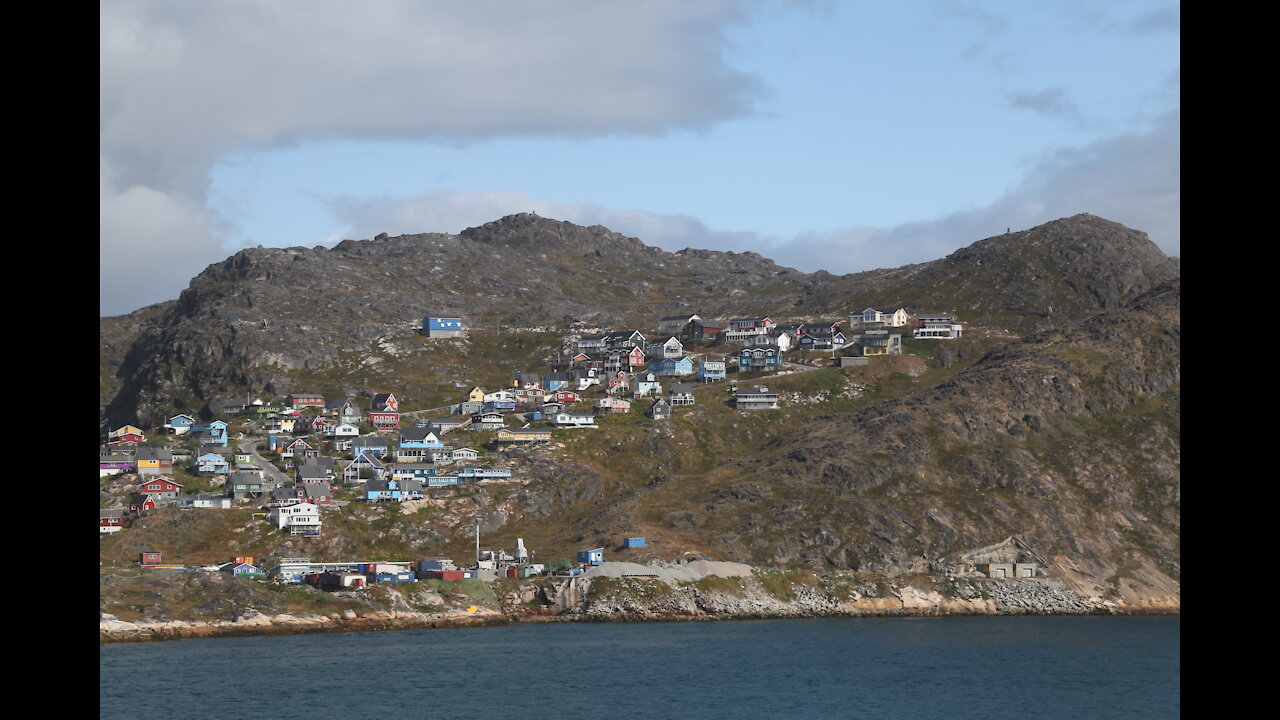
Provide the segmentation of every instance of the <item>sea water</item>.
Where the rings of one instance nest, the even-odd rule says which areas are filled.
[[[794,619],[714,622],[519,624],[495,627],[205,639],[100,645],[100,717],[145,720],[376,718],[556,718],[969,718],[1176,718],[1179,714],[1179,617],[1090,616]]]

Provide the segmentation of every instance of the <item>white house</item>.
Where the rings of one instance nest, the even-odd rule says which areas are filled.
[[[595,415],[591,413],[569,412],[561,412],[555,414],[549,419],[551,424],[560,427],[596,427],[595,422]]]
[[[634,397],[642,397],[648,395],[656,395],[662,393],[661,384],[658,376],[652,370],[635,374],[634,383]]]
[[[769,333],[753,335],[743,341],[743,347],[774,347],[783,352],[789,351],[795,343],[796,339],[793,335],[785,331],[774,331]]]
[[[954,339],[962,336],[963,326],[954,322],[951,316],[945,313],[921,313],[917,318],[917,323],[912,337],[919,339]]]
[[[230,509],[232,498],[222,495],[209,495],[199,494],[197,495],[184,495],[177,498],[177,507],[203,508]]]
[[[294,535],[319,535],[321,526],[318,506],[312,503],[304,502],[290,505],[270,508],[269,519],[278,529],[287,530]]]
[[[359,428],[352,424],[348,423],[339,423],[330,428],[326,435],[332,438],[351,438],[358,437],[360,433]]]
[[[867,308],[861,312],[851,314],[850,323],[853,328],[886,326],[893,327],[900,327],[907,324],[908,318],[905,308],[899,308],[895,310],[879,310],[872,308]]]
[[[663,342],[655,342],[648,345],[646,352],[647,357],[651,358],[674,359],[679,359],[683,357],[684,353],[683,345],[678,338],[673,336]]]
[[[778,393],[762,386],[737,389],[734,399],[736,409],[772,409],[778,407],[779,397]]]

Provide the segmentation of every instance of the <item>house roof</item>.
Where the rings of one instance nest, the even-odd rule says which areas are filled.
[[[363,462],[370,465],[375,468],[385,467],[385,464],[375,455],[373,455],[367,452],[361,452],[353,462]]]
[[[331,491],[327,484],[308,483],[301,486],[305,497],[309,499],[314,498],[326,497],[330,495]]]
[[[673,394],[677,393],[686,394],[692,394],[693,388],[691,384],[687,383],[673,383],[669,389],[669,393]]]
[[[411,428],[404,428],[400,430],[400,442],[411,441],[415,442],[425,440],[428,435],[435,435],[431,427],[415,427]]]
[[[307,462],[298,466],[296,475],[300,478],[327,478],[328,474],[328,470],[317,463],[311,463]]]
[[[138,446],[136,454],[137,458],[145,460],[172,460],[172,451],[164,448],[156,448],[148,446]]]

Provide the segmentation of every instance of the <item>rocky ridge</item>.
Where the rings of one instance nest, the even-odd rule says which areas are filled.
[[[672,254],[599,226],[586,227],[521,213],[452,235],[429,233],[344,241],[333,247],[247,248],[201,272],[177,300],[146,310],[154,319],[142,324],[104,317],[104,335],[134,338],[126,352],[104,350],[103,365],[114,365],[118,388],[103,410],[103,427],[132,422],[155,425],[169,412],[193,411],[220,393],[263,392],[282,394],[303,389],[289,371],[323,371],[380,339],[406,336],[426,313],[463,314],[472,327],[568,325],[649,327],[661,315],[690,311],[721,318],[765,313],[781,321],[842,317],[864,306],[904,305],[914,310],[947,311],[984,319],[1018,333],[1077,321],[1098,310],[1118,307],[1152,287],[1178,276],[1178,266],[1141,233],[1087,214],[1061,219],[1032,229],[985,239],[939,260],[899,268],[836,276],[824,271],[802,273],[751,252],[737,253],[687,249]]]

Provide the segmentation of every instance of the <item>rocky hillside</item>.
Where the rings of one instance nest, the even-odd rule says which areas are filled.
[[[840,276],[798,272],[755,254],[687,249],[673,254],[597,226],[589,228],[521,213],[454,235],[423,234],[344,241],[332,248],[246,248],[198,275],[179,298],[132,314],[146,320],[102,319],[104,392],[115,390],[102,412],[103,427],[132,422],[150,427],[172,413],[198,411],[212,398],[248,392],[275,394],[316,389],[307,382],[359,357],[381,340],[408,337],[425,314],[461,314],[472,328],[587,325],[650,328],[661,315],[692,311],[717,319],[763,313],[779,321],[846,318],[851,310],[900,304],[917,311],[952,311],[967,319],[1018,334],[1077,322],[1102,309],[1120,307],[1158,284],[1178,277],[1178,267],[1143,234],[1094,216],[1082,215],[983,240],[940,260],[901,268]],[[419,389],[373,374],[411,396]]]
[[[1032,544],[1085,594],[1132,592],[1136,596],[1176,597],[1180,563],[1180,282],[1175,280],[1138,297],[1131,306],[1096,314],[1079,325],[1044,331],[996,348],[952,377],[880,402],[855,406],[826,401],[771,418],[743,418],[729,427],[750,440],[699,473],[672,466],[632,497],[585,516],[567,532],[589,543],[639,531],[696,538],[730,559],[754,563],[899,572],[944,571],[958,553],[1013,534]],[[686,456],[699,439],[676,430],[667,441],[669,457]],[[589,457],[583,461],[604,475],[606,464]]]

